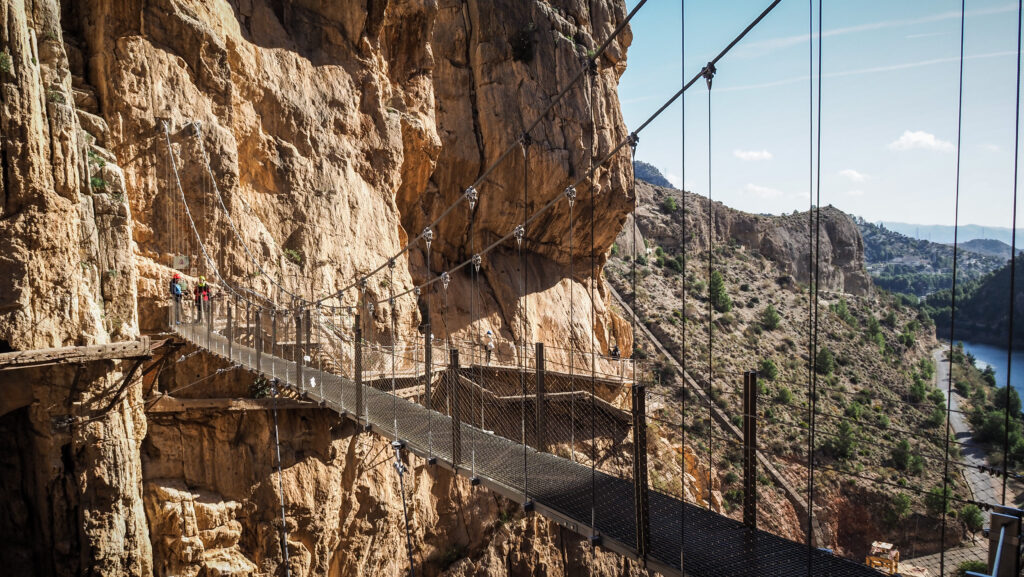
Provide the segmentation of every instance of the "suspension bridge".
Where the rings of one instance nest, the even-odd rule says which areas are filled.
[[[594,239],[595,173],[614,159],[627,154],[635,160],[640,133],[701,80],[707,85],[710,141],[711,90],[719,61],[782,1],[774,0],[712,60],[690,78],[635,130],[600,154],[591,115],[590,158],[580,177],[556,193],[546,192],[544,206],[529,215],[529,154],[533,132],[570,90],[583,89],[592,103],[593,81],[603,54],[647,0],[640,0],[614,31],[580,63],[579,70],[509,148],[500,153],[470,186],[404,247],[373,269],[346,280],[346,285],[321,296],[302,295],[268,270],[243,238],[217,186],[199,122],[180,127],[161,124],[176,221],[170,241],[175,270],[192,255],[219,294],[204,306],[203,320],[184,319],[173,303],[168,308],[168,328],[178,338],[272,384],[275,399],[286,391],[352,421],[361,429],[392,441],[404,500],[404,463],[411,454],[521,504],[525,512],[539,514],[589,539],[592,544],[625,555],[662,574],[702,576],[878,575],[874,569],[819,548],[814,492],[817,377],[813,365],[817,348],[818,250],[808,255],[812,289],[809,296],[808,451],[807,499],[794,496],[806,542],[792,541],[761,529],[757,521],[758,471],[766,471],[791,494],[797,493],[761,454],[757,442],[756,371],[742,376],[745,393],[742,432],[712,403],[713,330],[708,330],[708,380],[693,381],[682,358],[683,387],[699,392],[696,411],[706,408],[708,423],[717,419],[743,452],[743,521],[713,511],[713,427],[708,425],[706,471],[697,471],[686,465],[685,401],[674,424],[680,435],[649,439],[649,422],[660,407],[680,400],[659,388],[651,364],[600,352],[591,329],[589,349],[562,348],[553,344],[485,339],[473,318],[469,339],[433,338],[429,295],[447,297],[451,282],[470,282],[471,311],[478,310],[478,275],[486,257],[497,251],[514,252],[523,264],[516,289],[525,298],[527,254],[523,250],[554,206],[566,203],[571,228],[575,228],[575,204],[590,204],[589,278],[599,277]],[[460,208],[475,209],[496,166],[520,153],[523,160],[523,215],[514,228],[478,250],[476,235],[468,234],[468,258],[435,275],[431,265],[431,247],[438,224]],[[251,268],[245,280],[222,274],[223,264],[188,201],[179,176],[180,161],[171,137],[175,128],[177,138],[195,138],[208,188],[201,193],[215,200]],[[393,272],[414,251],[423,251],[428,280],[398,293]],[[403,299],[424,311],[425,324],[419,337],[400,337],[395,305]],[[810,27],[811,48],[818,41],[818,115],[820,111],[821,6],[818,2],[818,34]],[[276,289],[276,299],[245,285],[256,276]],[[808,225],[814,242],[819,245],[821,224],[812,203]],[[368,288],[370,279],[387,275],[384,298]],[[668,454],[679,457],[678,469],[651,462]],[[596,296],[591,282],[588,320],[594,328]],[[202,404],[177,403],[160,410],[185,412]],[[632,284],[635,296],[637,251],[634,220]],[[407,520],[406,532],[411,572],[416,569]],[[713,211],[708,208],[708,244],[713,246]],[[288,535],[281,533],[281,548],[287,569]],[[944,465],[956,464],[946,443]],[[519,334],[527,334],[525,304]],[[635,314],[630,314],[634,336],[640,334]],[[946,575],[944,540],[939,571]],[[379,326],[390,322],[390,331],[377,336]],[[568,277],[575,278],[574,260],[570,257]],[[281,517],[287,515],[282,490]],[[820,167],[820,117],[817,152]],[[38,362],[26,357],[9,362]],[[669,450],[651,450],[665,442]],[[567,253],[574,254],[571,234]]]

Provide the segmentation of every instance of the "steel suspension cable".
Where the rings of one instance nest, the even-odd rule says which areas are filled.
[[[963,86],[966,7],[966,0],[961,0],[959,69],[957,129],[956,166],[954,197],[954,232],[950,324],[950,334],[949,365],[946,398],[947,402],[946,413],[945,456],[942,491],[943,505],[940,545],[940,574],[945,576],[945,543],[947,520],[945,511],[948,507],[949,495],[949,462],[951,423],[950,416],[953,386],[952,370],[956,312],[956,291],[958,268],[957,264],[958,252],[959,203],[961,160],[961,148],[963,105]]]
[[[574,208],[576,193],[576,189],[571,187],[566,189],[565,193],[569,207],[569,302],[570,306],[569,323],[569,364],[570,400],[570,459],[575,463],[575,396],[574,351],[576,344],[574,313],[574,285],[575,281],[574,270],[573,242],[574,232]]]
[[[595,222],[597,213],[595,171],[597,167],[594,159],[597,153],[596,123],[594,114],[593,97],[593,77],[597,73],[596,68],[588,73],[587,91],[587,104],[591,117],[590,127],[591,137],[589,144],[590,168],[589,172],[590,182],[590,199],[591,207],[590,230],[591,249],[590,260],[590,298],[591,310],[589,331],[591,335],[590,357],[591,371],[591,406],[590,410],[591,440],[591,526],[596,538],[596,465],[597,459],[596,436],[596,351],[595,336],[596,330],[596,306],[594,289],[597,281],[596,270],[596,233]],[[597,552],[595,547],[592,554]]]
[[[713,364],[713,323],[714,301],[711,292],[711,285],[714,273],[713,266],[714,244],[714,220],[712,194],[712,134],[712,88],[713,78],[716,71],[714,64],[710,63],[704,67],[704,76],[707,86],[707,132],[708,154],[708,209],[707,222],[708,246],[708,287],[709,293],[708,308],[708,368],[707,391],[708,398],[713,398],[713,381],[714,377]],[[713,421],[710,412],[713,408],[709,406],[708,449],[707,495],[705,506],[711,510],[711,497],[713,458]]]
[[[197,241],[203,255],[206,263],[213,263],[213,270],[215,275],[226,289],[233,294],[239,296],[244,302],[251,302],[245,297],[240,295],[220,274],[218,269],[209,254],[204,243],[203,243],[187,202],[184,193],[176,163],[174,159],[175,154],[171,143],[168,124],[165,121],[163,125],[165,138],[171,160],[171,164],[177,188],[179,192],[188,221]]]
[[[524,490],[524,504],[529,504],[527,447],[526,428],[526,408],[527,386],[526,376],[527,364],[526,360],[527,348],[528,306],[528,277],[526,255],[522,250],[522,245],[525,239],[528,214],[529,166],[529,152],[530,138],[528,133],[524,133],[522,142],[523,164],[523,224],[518,240],[519,259],[522,270],[522,311],[520,336],[521,346],[520,358],[521,366],[520,375],[522,396],[521,403],[521,430],[523,449]]]
[[[273,404],[273,412],[274,432],[278,478],[280,502],[281,506],[281,547],[284,561],[286,577],[290,577],[290,564],[287,544],[288,538],[287,523],[285,503],[285,494],[283,488],[283,472],[280,447],[280,439],[278,423],[278,412],[277,401],[279,394],[276,379],[272,382]]]
[[[809,521],[807,529],[809,542],[814,546],[813,539],[814,479],[817,410],[816,409],[818,377],[817,360],[819,337],[820,263],[821,211],[821,171],[822,107],[822,43],[823,1],[818,0],[818,65],[816,146],[815,203],[810,215],[814,222],[813,235],[814,246],[812,250],[814,255],[813,283],[809,291],[813,297],[813,326],[811,335],[812,345],[810,391],[808,402],[809,412],[809,435],[810,457],[808,465],[809,493],[808,508]],[[814,555],[808,554],[808,577],[814,574]]]
[[[681,572],[685,574],[685,556],[686,488],[686,461],[685,457],[686,443],[686,394],[687,378],[686,329],[687,322],[682,322],[682,385],[680,422],[681,436],[680,456],[681,460],[680,497],[680,526]],[[682,304],[685,317],[687,306],[687,266],[688,262],[686,241],[687,209],[686,176],[686,124],[685,93],[680,95],[681,113],[681,177],[683,230],[682,239],[682,255],[683,261],[682,281],[683,285]],[[681,32],[680,50],[681,58],[680,72],[681,81],[685,82],[685,0],[680,0],[681,12],[680,28]],[[635,188],[636,176],[634,171],[633,263],[634,287],[634,303],[636,299],[636,269],[637,247],[636,235],[637,231],[637,207],[638,201]],[[633,339],[636,352],[636,317],[638,310],[634,304],[633,310],[634,322]],[[631,356],[635,368],[636,356],[634,351]]]
[[[1012,208],[1009,307],[1006,390],[1004,418],[1003,461],[1003,472],[1001,502],[1006,507],[1007,472],[1009,449],[1012,362],[1014,343],[1015,288],[1017,208],[1020,118],[1021,50],[1022,28],[1022,14],[1024,6],[1024,1],[1018,0],[1017,18],[1018,22],[1017,42],[1016,83],[1014,139],[1013,197]]]

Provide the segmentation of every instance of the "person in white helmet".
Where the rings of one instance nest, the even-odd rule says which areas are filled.
[[[490,364],[492,353],[495,347],[495,344],[492,331],[487,329],[485,336],[486,360],[486,364]]]

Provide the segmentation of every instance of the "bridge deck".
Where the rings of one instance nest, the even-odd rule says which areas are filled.
[[[439,464],[467,477],[479,477],[484,485],[522,503],[532,499],[538,512],[583,535],[599,534],[603,546],[628,556],[635,557],[635,526],[633,482],[593,470],[589,466],[546,453],[463,423],[461,427],[461,459],[453,464],[453,421],[449,416],[366,385],[362,386],[366,416],[364,423],[383,436],[400,438],[409,450],[424,458],[437,457]],[[758,530],[751,530],[736,521],[653,490],[650,491],[651,551],[647,561],[650,568],[669,575],[681,575],[681,551],[685,551],[685,575],[700,576],[762,577],[807,574],[809,561],[813,566],[811,574],[838,577],[879,576],[877,572],[864,566]],[[314,376],[317,386],[312,388],[296,383],[297,363],[265,354],[261,355],[261,371],[265,376],[274,377],[335,411],[355,420],[356,386],[352,380],[304,366],[304,382]],[[193,344],[227,358],[228,340],[215,332],[209,336],[201,325],[179,325],[176,331]],[[233,344],[231,360],[255,370],[256,353],[252,348]]]

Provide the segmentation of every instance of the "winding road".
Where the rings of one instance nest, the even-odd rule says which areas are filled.
[[[971,490],[974,500],[987,503],[997,504],[1001,503],[1002,486],[1000,479],[980,471],[977,467],[987,464],[984,449],[973,441],[971,430],[966,417],[960,410],[962,398],[954,389],[952,392],[950,422],[955,438],[961,445],[962,461],[975,467],[963,467],[962,472]],[[934,385],[945,394],[948,390],[949,378],[949,363],[943,357],[948,348],[939,348],[932,353],[936,368]]]

